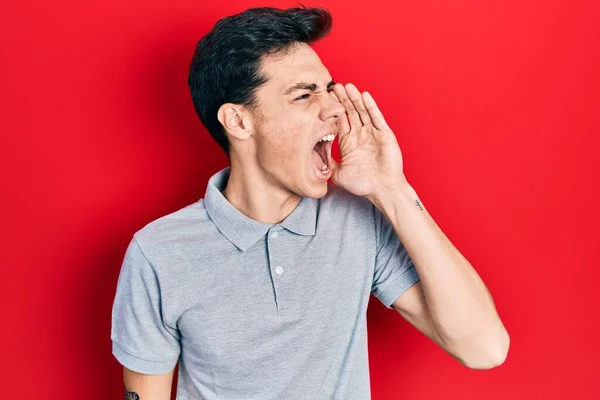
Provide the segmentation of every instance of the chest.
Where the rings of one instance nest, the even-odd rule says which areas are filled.
[[[299,343],[317,347],[326,339],[352,330],[358,319],[365,315],[372,283],[374,259],[373,245],[366,243],[357,244],[318,236],[300,236],[281,228],[273,230],[247,251],[226,255],[203,255],[195,268],[189,268],[185,283],[177,289],[179,310],[172,310],[177,316],[176,324],[187,346],[196,350],[199,357],[210,362],[219,362],[233,354],[237,363],[241,354],[250,357],[264,355],[266,346],[272,351],[277,348],[289,350]]]

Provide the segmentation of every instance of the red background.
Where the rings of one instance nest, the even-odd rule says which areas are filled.
[[[334,14],[334,31],[316,48],[337,82],[351,82],[374,95],[397,136],[404,155],[406,175],[442,229],[478,271],[490,289],[512,339],[508,360],[499,368],[487,371],[469,371],[391,311],[372,300],[369,312],[369,340],[373,399],[600,399],[598,296],[600,243],[598,232],[599,166],[594,160],[599,148],[600,108],[600,15],[597,1],[433,0],[388,3],[382,0],[357,3],[322,1]],[[1,232],[2,376],[0,399],[122,398],[121,368],[111,354],[110,313],[120,265],[131,234],[145,224],[201,198],[208,178],[228,161],[195,116],[186,83],[187,70],[195,44],[220,17],[260,4],[233,0],[221,5],[199,1],[44,1],[4,2],[0,7],[0,135]],[[296,3],[272,2],[263,4],[287,7]]]

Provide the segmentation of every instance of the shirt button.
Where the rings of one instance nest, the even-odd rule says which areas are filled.
[[[278,238],[279,234],[278,232],[273,232],[275,233],[272,233],[271,237],[274,239]]]
[[[276,273],[278,274],[282,274],[283,272],[283,268],[281,267],[277,267],[275,270]]]

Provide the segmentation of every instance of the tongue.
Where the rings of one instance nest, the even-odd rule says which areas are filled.
[[[314,147],[313,152],[313,162],[315,166],[318,170],[321,170],[324,163],[328,167],[327,151],[325,146],[323,142],[320,142]]]
[[[321,170],[323,163],[323,161],[320,155],[317,151],[318,150],[313,149],[312,155],[313,163],[317,170]]]

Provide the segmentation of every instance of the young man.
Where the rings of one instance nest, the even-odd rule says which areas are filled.
[[[326,10],[306,8],[282,10],[260,7],[221,20],[198,44],[188,78],[193,102],[204,125],[230,158],[230,166],[211,177],[203,199],[151,223],[134,234],[121,269],[112,316],[113,354],[124,367],[126,399],[169,400],[174,366],[179,365],[177,399],[191,399],[370,399],[367,345],[366,312],[370,294],[374,294],[386,307],[396,309],[404,318],[468,368],[489,369],[505,361],[510,339],[495,309],[492,297],[474,269],[438,228],[404,175],[401,151],[395,137],[369,93],[359,92],[355,86],[336,84],[310,44],[328,34],[332,19]],[[341,158],[338,164],[331,157],[331,142],[338,138]]]

